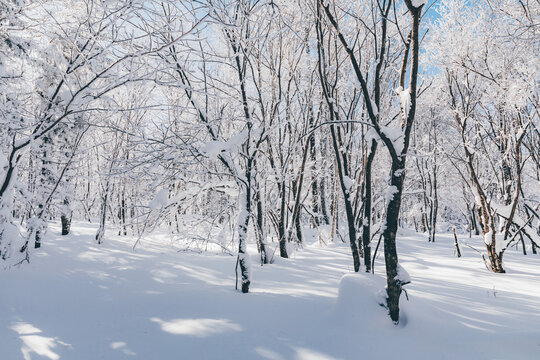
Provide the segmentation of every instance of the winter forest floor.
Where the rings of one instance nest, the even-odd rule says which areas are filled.
[[[455,257],[452,235],[439,234],[436,244],[428,243],[423,235],[405,231],[398,235],[398,250],[401,264],[410,274],[413,282],[407,286],[409,301],[402,295],[402,318],[400,326],[393,326],[384,308],[377,305],[378,292],[384,288],[382,255],[377,259],[375,275],[351,275],[352,262],[348,245],[338,244],[322,247],[315,243],[295,252],[290,259],[277,259],[276,263],[264,267],[258,266],[256,251],[252,247],[252,285],[250,294],[242,294],[234,290],[235,257],[208,253],[199,254],[175,251],[166,235],[151,235],[133,252],[134,239],[109,235],[101,246],[94,243],[95,226],[76,222],[72,235],[61,237],[57,226],[52,226],[41,249],[34,251],[30,264],[0,272],[2,291],[0,298],[0,357],[5,360],[28,359],[289,359],[540,359],[540,255],[521,255],[521,249],[509,249],[505,255],[506,274],[494,274],[487,271],[478,253],[462,245],[463,258]],[[461,239],[480,249],[480,239],[467,239],[462,234]]]

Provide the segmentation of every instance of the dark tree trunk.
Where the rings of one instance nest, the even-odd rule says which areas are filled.
[[[288,258],[287,250],[286,245],[287,240],[286,238],[285,221],[287,209],[286,204],[286,190],[285,183],[286,182],[282,181],[281,186],[281,199],[280,214],[278,226],[279,238],[280,256],[284,258]]]
[[[327,175],[323,174],[320,178],[320,196],[321,210],[323,218],[325,225],[329,225],[330,223],[330,219],[328,213],[326,202],[326,176]],[[326,156],[326,141],[321,141],[321,154],[324,159]]]
[[[295,200],[294,203],[292,217],[291,221],[293,222],[296,230],[296,235],[298,243],[302,243],[303,241],[302,231],[301,224],[301,194],[303,185],[305,165],[307,160],[310,143],[308,138],[308,141],[305,145],[303,153],[302,161],[300,169],[300,172],[295,181],[293,181],[293,195]],[[289,232],[288,237],[291,238],[292,228],[292,223]]]
[[[64,236],[69,234],[70,232],[71,223],[72,215],[69,205],[70,205],[70,201],[68,197],[64,197],[63,205],[64,207],[62,211],[61,218],[61,234]]]
[[[250,186],[248,185],[245,191],[239,195],[245,199],[240,198],[240,201],[246,202],[240,206],[240,211],[238,217],[238,230],[239,238],[237,263],[240,267],[241,277],[241,289],[242,293],[248,293],[250,285],[250,277],[247,255],[247,231],[249,223],[250,202],[251,202]]]
[[[123,189],[122,189],[120,205],[120,219],[121,227],[119,231],[119,235],[123,234],[125,236],[127,235],[126,220],[126,204],[125,189],[125,185]]]
[[[38,206],[37,216],[37,220],[40,222],[44,221],[45,209],[45,201],[44,196],[46,192],[46,186],[50,180],[51,172],[48,167],[50,165],[50,161],[47,158],[47,147],[52,141],[50,136],[47,135],[43,137],[43,154],[41,171],[41,175],[39,179],[41,189],[40,190],[40,195],[41,197]],[[35,228],[35,248],[41,248],[41,224],[37,224],[38,228]]]
[[[297,216],[295,218],[295,227],[297,240],[299,244],[303,244],[303,234],[301,224],[301,208],[299,208],[297,212]]]
[[[523,235],[524,234],[520,233],[520,241],[522,246],[523,254],[523,255],[527,255],[526,246],[524,240]]]
[[[436,228],[438,212],[438,194],[437,171],[437,166],[435,163],[433,166],[433,178],[431,186],[432,191],[431,196],[430,222],[430,241],[435,243]],[[434,161],[436,162],[436,158]]]
[[[457,256],[458,258],[461,257],[461,252],[460,250],[455,227],[453,227],[454,243],[454,245],[456,249]]]
[[[269,261],[268,258],[266,246],[266,235],[264,229],[264,216],[262,207],[262,203],[260,191],[258,191],[256,200],[257,208],[257,221],[258,241],[258,245],[261,256],[261,264],[268,264]]]
[[[477,236],[480,234],[479,229],[477,222],[477,216],[476,205],[473,205],[473,208],[471,209],[470,218],[472,228],[474,231],[475,236]]]
[[[105,192],[103,196],[100,217],[100,225],[96,234],[95,239],[98,244],[102,243],[105,232],[106,217],[108,201],[110,186],[110,180],[108,179],[106,183],[105,190]]]
[[[366,161],[364,176],[365,174],[364,198],[364,202],[363,206],[364,210],[364,214],[362,222],[363,226],[362,239],[364,262],[366,268],[366,272],[371,272],[371,249],[370,245],[371,237],[372,205],[372,164],[377,148],[377,141],[372,139],[370,151]]]
[[[313,133],[309,138],[309,144],[310,158],[312,163],[311,168],[311,187],[312,207],[314,226],[316,227],[320,225],[319,202],[319,193],[317,176],[316,172],[317,164],[317,156],[316,139]],[[314,121],[312,113],[313,111],[312,106],[310,106],[310,126],[313,127]]]
[[[405,165],[403,161],[397,163],[393,161],[392,166],[391,186],[389,191],[393,192],[387,206],[386,225],[383,234],[385,260],[387,280],[387,304],[391,318],[395,323],[399,322],[399,300],[402,290],[402,283],[398,276],[398,260],[396,244],[396,238],[401,200],[404,178],[404,171]]]
[[[64,215],[62,215],[61,218],[61,234],[64,236],[69,234],[70,232],[71,220],[68,216]]]
[[[349,240],[353,259],[354,272],[358,272],[360,268],[360,258],[357,244],[355,220],[350,194],[350,190],[345,182],[346,170],[342,161],[342,157],[336,134],[335,128],[332,124],[331,128],[332,139],[335,155],[338,173],[338,178],[341,188],[344,200],[345,210],[347,220]]]
[[[35,233],[35,239],[34,248],[36,248],[36,249],[41,247],[41,232],[42,231],[38,230]]]

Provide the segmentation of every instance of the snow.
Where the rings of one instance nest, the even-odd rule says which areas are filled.
[[[540,243],[540,236],[534,228],[530,224],[520,217],[518,213],[516,212],[513,217],[513,221],[519,228],[523,228],[527,233],[536,243]],[[507,206],[493,202],[490,205],[497,213],[505,218],[509,218],[511,213],[512,205],[507,205]],[[504,234],[496,234],[498,235],[502,235],[499,242],[499,236],[497,239],[496,250],[499,251],[506,247],[507,243],[511,241],[513,237],[504,240]]]
[[[343,179],[345,186],[348,191],[352,191],[351,190],[355,183],[354,179],[352,179],[349,177],[345,175],[344,175]]]
[[[158,191],[156,195],[152,201],[150,201],[149,205],[148,205],[150,209],[154,210],[163,207],[167,206],[168,202],[168,196],[169,192],[166,188]]]
[[[516,133],[515,137],[516,139],[520,139],[523,135],[525,131],[525,129],[521,127],[519,127]]]
[[[387,204],[391,201],[393,200],[394,194],[398,193],[398,189],[396,186],[392,185],[388,187],[386,195],[385,200]]]
[[[401,86],[395,89],[395,91],[399,98],[401,108],[403,112],[405,118],[407,118],[409,114],[411,103],[410,92],[410,88],[404,89]]]
[[[7,158],[4,154],[0,153],[0,170],[1,170],[0,174],[0,178],[4,179],[3,178],[9,164],[9,162]]]
[[[200,148],[200,152],[211,158],[215,158],[227,149],[227,145],[225,142],[219,141],[209,141]]]
[[[499,214],[506,218],[509,218],[511,213],[512,207],[512,205],[504,205],[498,204],[494,202],[491,202],[491,207]]]
[[[369,128],[365,135],[366,143],[370,143],[373,139],[377,141],[381,140],[375,129],[373,128]]]
[[[70,91],[69,90],[65,90],[61,92],[60,93],[60,100],[65,104],[69,103],[69,102],[73,97]]]
[[[405,171],[405,169],[399,169],[395,171],[394,174],[395,177],[401,177]]]
[[[540,258],[536,255],[524,256],[510,248],[505,254],[506,274],[495,274],[486,270],[480,256],[469,247],[462,247],[462,258],[453,256],[453,235],[438,233],[436,243],[427,243],[425,236],[403,230],[398,233],[400,263],[410,274],[412,281],[406,288],[409,300],[402,294],[400,326],[393,325],[380,301],[384,296],[385,277],[384,260],[378,256],[374,274],[353,274],[349,245],[337,243],[321,248],[316,241],[271,265],[253,266],[251,293],[243,294],[234,290],[234,273],[235,257],[210,253],[197,254],[177,251],[165,233],[156,233],[150,236],[133,252],[133,238],[110,235],[110,240],[99,246],[92,241],[97,225],[75,222],[72,235],[59,237],[59,224],[52,223],[40,249],[35,249],[31,264],[0,271],[0,279],[4,290],[0,299],[2,359],[228,359],[352,359],[360,357],[368,359],[537,359],[540,348],[540,279],[537,275]],[[248,251],[254,262],[257,257],[254,244],[249,244]],[[482,244],[477,236],[468,243]]]
[[[409,274],[399,263],[398,266],[398,273],[396,277],[396,279],[400,281],[401,284],[407,284],[411,282],[411,279]]]
[[[387,138],[391,141],[398,156],[401,155],[404,147],[404,136],[403,132],[401,128],[390,127],[386,126],[382,126],[381,128],[381,132],[385,134]]]
[[[421,6],[426,4],[427,2],[427,0],[412,0],[412,5],[417,8]]]
[[[236,151],[240,149],[242,145],[247,139],[247,132],[243,131],[233,136],[227,141],[210,141],[201,146],[199,150],[201,153],[211,158],[217,158],[217,156],[225,152],[230,151]]]
[[[484,234],[484,239],[483,239],[485,244],[489,246],[490,244],[491,246],[492,242],[493,233],[491,230]]]

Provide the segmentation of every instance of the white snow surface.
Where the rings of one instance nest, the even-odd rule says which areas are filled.
[[[421,6],[426,4],[427,2],[427,0],[412,0],[412,5],[417,8]]]
[[[341,359],[538,359],[540,352],[540,255],[521,256],[521,250],[508,249],[505,254],[506,275],[488,272],[475,250],[463,246],[461,259],[454,255],[452,234],[438,234],[436,243],[428,243],[426,236],[402,230],[397,234],[400,262],[410,275],[412,282],[406,286],[409,302],[402,296],[400,325],[393,325],[384,308],[379,305],[385,284],[383,259],[376,260],[375,275],[351,273],[352,263],[349,245],[339,243],[321,247],[315,242],[270,265],[253,267],[251,293],[243,294],[234,290],[235,257],[210,253],[196,254],[176,251],[166,234],[154,234],[144,239],[136,251],[132,250],[133,238],[109,235],[101,246],[92,241],[97,225],[75,222],[72,234],[62,238],[58,224],[52,224],[41,249],[34,250],[31,263],[20,267],[0,270],[0,280],[3,290],[0,299],[0,339],[2,359],[284,359],[306,360]],[[253,262],[257,262],[256,247],[250,243],[248,250]],[[481,249],[481,237],[466,240]]]

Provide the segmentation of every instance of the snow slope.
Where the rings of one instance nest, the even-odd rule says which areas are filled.
[[[402,298],[403,318],[399,327],[392,325],[383,308],[377,305],[377,292],[382,289],[384,265],[379,256],[375,276],[350,274],[352,263],[348,246],[335,244],[324,249],[314,244],[296,252],[290,260],[280,259],[274,264],[262,267],[256,265],[256,254],[252,253],[252,293],[245,295],[234,290],[234,256],[177,252],[165,235],[155,235],[145,239],[136,251],[132,250],[133,239],[107,237],[101,247],[92,242],[95,226],[77,223],[71,236],[61,238],[53,225],[42,248],[34,252],[32,262],[17,269],[0,270],[1,294],[0,299],[0,358],[4,360],[23,359],[385,359],[509,359],[540,359],[540,255],[523,256],[514,249],[508,250],[504,260],[508,274],[493,274],[487,271],[477,253],[466,247],[462,247],[463,258],[454,257],[451,236],[441,235],[433,245],[420,235],[407,232],[400,234],[398,248],[401,263],[411,276],[413,282],[407,286],[410,302]],[[468,242],[480,247],[480,238]]]

